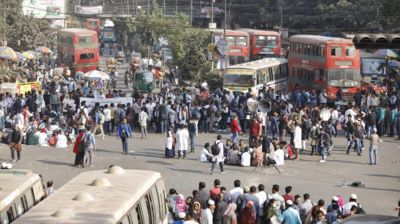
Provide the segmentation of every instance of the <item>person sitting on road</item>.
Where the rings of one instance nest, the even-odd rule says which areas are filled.
[[[241,155],[241,166],[247,167],[250,166],[251,162],[251,155],[249,151],[249,147],[245,147],[244,150],[244,151]]]
[[[212,156],[213,155],[209,152],[210,148],[210,144],[209,143],[205,143],[205,144],[202,150],[201,151],[199,158],[199,161],[202,162],[211,162]]]

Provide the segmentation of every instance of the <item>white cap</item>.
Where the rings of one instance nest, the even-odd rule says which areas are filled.
[[[354,199],[357,200],[357,195],[355,194],[351,194],[350,197],[350,199]]]
[[[178,218],[183,219],[186,217],[186,213],[184,212],[179,212],[178,214]]]
[[[334,201],[338,201],[340,199],[336,196],[333,196],[332,199]]]
[[[214,200],[210,199],[208,201],[208,205],[215,205],[215,204]]]
[[[291,205],[293,205],[293,201],[292,200],[288,200],[287,199],[286,204]]]

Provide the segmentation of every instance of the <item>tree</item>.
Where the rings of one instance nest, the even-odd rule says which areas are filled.
[[[28,16],[23,15],[22,10],[22,0],[3,0],[1,5],[8,6],[1,9],[6,11],[6,27],[3,20],[0,24],[0,30],[6,31],[6,37],[9,46],[20,51],[33,49],[38,46],[43,45],[50,47],[55,46],[56,40],[56,31],[50,27],[50,21],[46,19],[41,19],[35,18]]]

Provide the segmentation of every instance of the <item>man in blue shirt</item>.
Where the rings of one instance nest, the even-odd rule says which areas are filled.
[[[244,198],[243,202],[241,206],[242,210],[245,207],[248,201],[252,201],[254,203],[253,210],[253,211],[255,215],[256,219],[259,219],[259,215],[260,205],[258,197],[256,196],[257,190],[256,186],[251,186],[250,189],[250,194],[247,194]]]
[[[302,224],[299,214],[299,213],[296,209],[292,208],[293,203],[291,200],[287,200],[286,203],[286,209],[280,216],[279,214],[279,219],[282,223],[289,224]]]

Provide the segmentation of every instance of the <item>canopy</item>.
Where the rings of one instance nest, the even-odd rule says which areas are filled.
[[[46,54],[52,54],[52,52],[49,48],[44,46],[39,46],[41,47],[38,47],[34,50],[37,52],[43,53]]]
[[[389,61],[389,67],[394,67],[397,68],[395,67],[400,68],[400,62],[398,61],[393,60]]]
[[[17,58],[15,58],[16,61],[20,61],[21,62],[25,60],[25,58],[22,53],[16,51],[15,54],[16,52]]]
[[[3,59],[12,59],[10,60],[18,58],[17,54],[15,52],[12,48],[6,46],[2,46],[1,48],[0,46],[0,58]]]
[[[379,50],[374,53],[374,54],[378,56],[391,57],[396,58],[400,56],[397,53],[390,49],[379,49]]]
[[[35,59],[36,58],[35,53],[36,52],[30,51],[26,51],[21,54],[27,59]]]
[[[111,77],[107,74],[101,71],[95,70],[93,70],[88,72],[83,75],[83,79],[91,79],[95,80],[98,79],[105,80],[109,80],[110,78]]]

